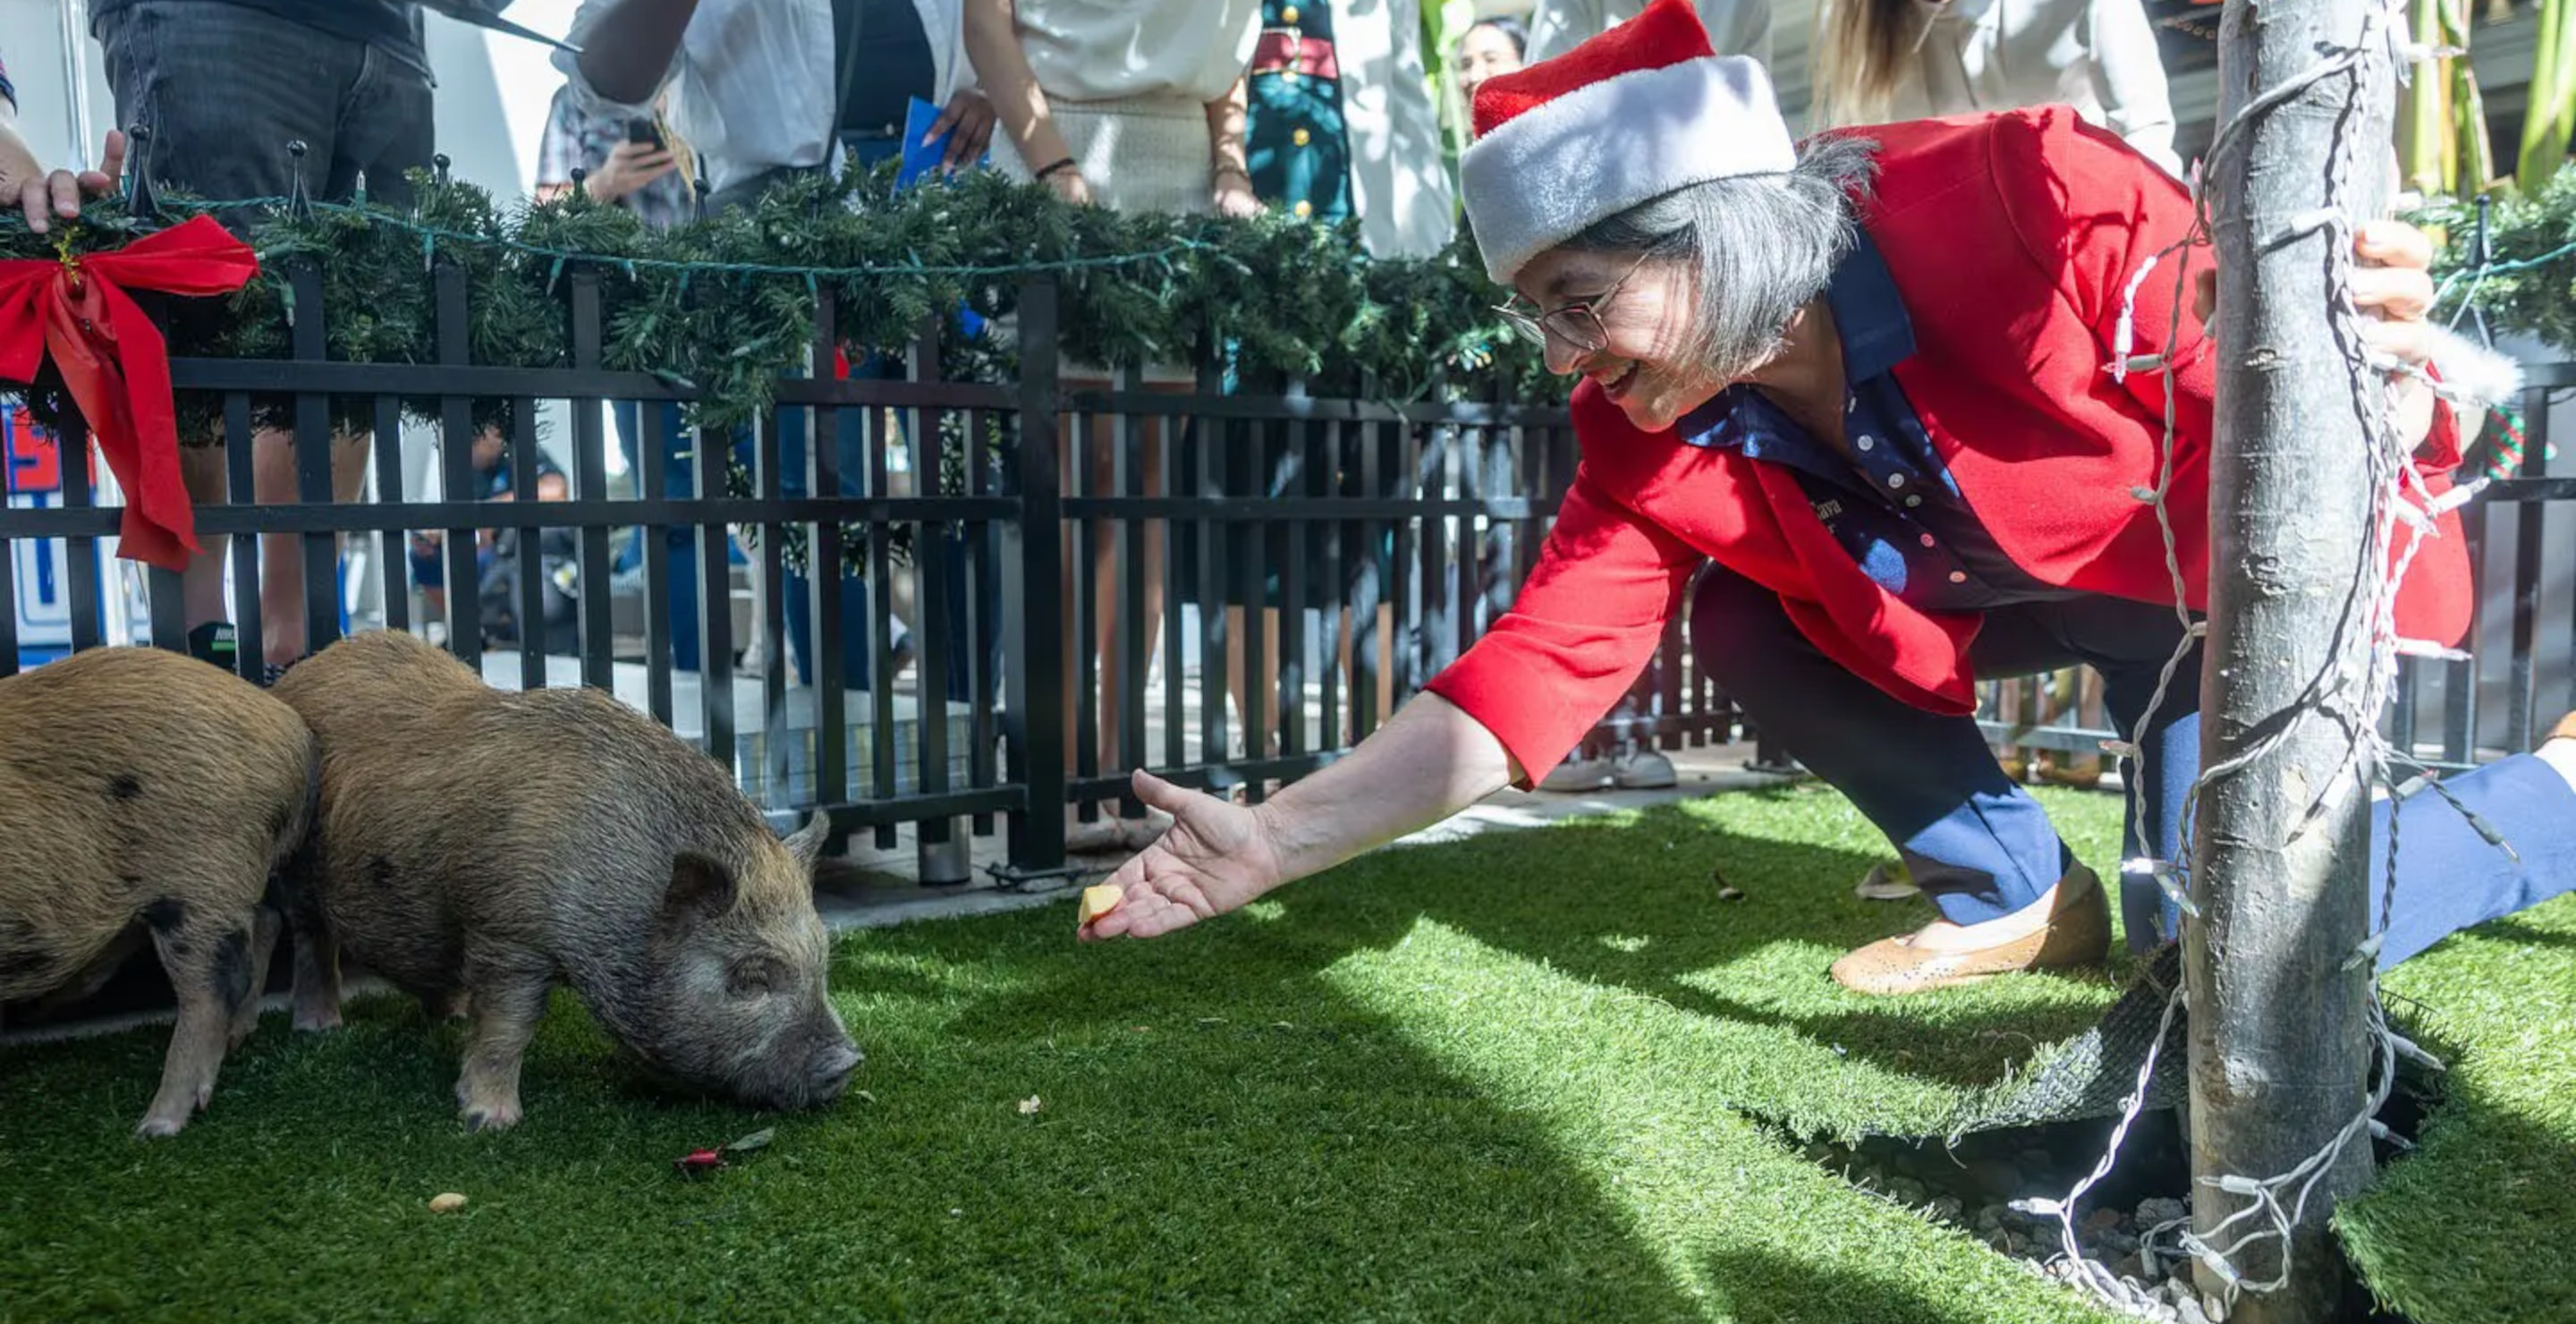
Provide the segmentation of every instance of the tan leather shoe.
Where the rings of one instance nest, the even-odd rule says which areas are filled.
[[[2105,960],[2110,942],[2109,903],[2095,873],[2079,864],[2060,880],[2050,921],[2033,934],[1981,948],[1934,950],[1915,948],[1907,934],[1885,939],[1849,953],[1831,967],[1832,976],[1849,990],[1872,995],[1901,995],[1978,982],[2004,973],[2097,966]]]
[[[2547,739],[2567,739],[2576,740],[2576,711],[2572,711],[2560,719],[2549,733]]]

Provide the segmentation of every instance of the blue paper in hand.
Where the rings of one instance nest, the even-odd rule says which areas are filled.
[[[910,187],[924,176],[936,174],[944,161],[955,131],[954,127],[926,144],[922,141],[940,115],[939,107],[918,98],[910,98],[896,186],[898,192]],[[981,335],[987,324],[972,309],[961,304],[957,311],[959,328],[967,335]],[[990,154],[988,149],[971,168],[981,168],[989,164]]]
[[[901,159],[896,184],[898,191],[909,187],[924,176],[936,173],[946,158],[955,132],[954,126],[926,145],[922,140],[939,118],[941,108],[918,98],[909,98]],[[972,168],[979,168],[989,163],[988,149]]]

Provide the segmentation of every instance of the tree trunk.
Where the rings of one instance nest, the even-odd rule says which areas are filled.
[[[2354,586],[2370,524],[2369,438],[2355,414],[2347,363],[2327,315],[2330,247],[2350,240],[2330,227],[2286,235],[2328,202],[2329,161],[2340,139],[2351,156],[2342,214],[2356,222],[2379,214],[2389,188],[2392,85],[2379,61],[2353,103],[2356,74],[2334,74],[2248,124],[2208,174],[2219,272],[2217,426],[2211,469],[2213,568],[2204,682],[2203,767],[2213,767],[2276,733],[2284,738],[2266,754],[2209,786],[2199,803],[2192,884],[2202,919],[2186,926],[2195,1226],[2204,1237],[2248,1202],[2214,1186],[2220,1176],[2275,1178],[2323,1148],[2365,1105],[2367,969],[2344,967],[2367,931],[2368,798],[2347,736],[2330,716],[2302,704],[2369,645],[2365,599]],[[2227,0],[2220,33],[2222,125],[2253,99],[2359,40],[2366,0]],[[2369,1149],[2355,1144],[2315,1190],[2293,1235],[2293,1278],[2280,1292],[2243,1295],[2229,1318],[2259,1324],[2307,1324],[2340,1318],[2347,1278],[2326,1222],[2334,1205],[2368,1180]],[[2279,1241],[2266,1237],[2233,1261],[2250,1283],[2279,1273]],[[2197,1271],[2205,1294],[2221,1290],[2219,1277],[2205,1264]],[[2248,1219],[2217,1242],[2222,1247],[2255,1224]]]

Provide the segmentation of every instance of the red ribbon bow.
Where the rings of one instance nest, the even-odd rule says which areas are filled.
[[[238,290],[259,270],[256,253],[209,217],[201,215],[115,251],[59,258],[0,261],[0,378],[29,383],[49,352],[125,494],[120,556],[177,571],[200,549],[194,531],[192,506],[180,475],[177,430],[166,344],[160,332],[125,290],[146,289],[188,296],[209,296]]]

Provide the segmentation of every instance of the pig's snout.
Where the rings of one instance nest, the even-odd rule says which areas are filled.
[[[825,1048],[815,1059],[812,1066],[808,1093],[815,1104],[829,1103],[837,1099],[845,1092],[854,1073],[864,1060],[864,1056],[854,1043],[844,1039]]]

